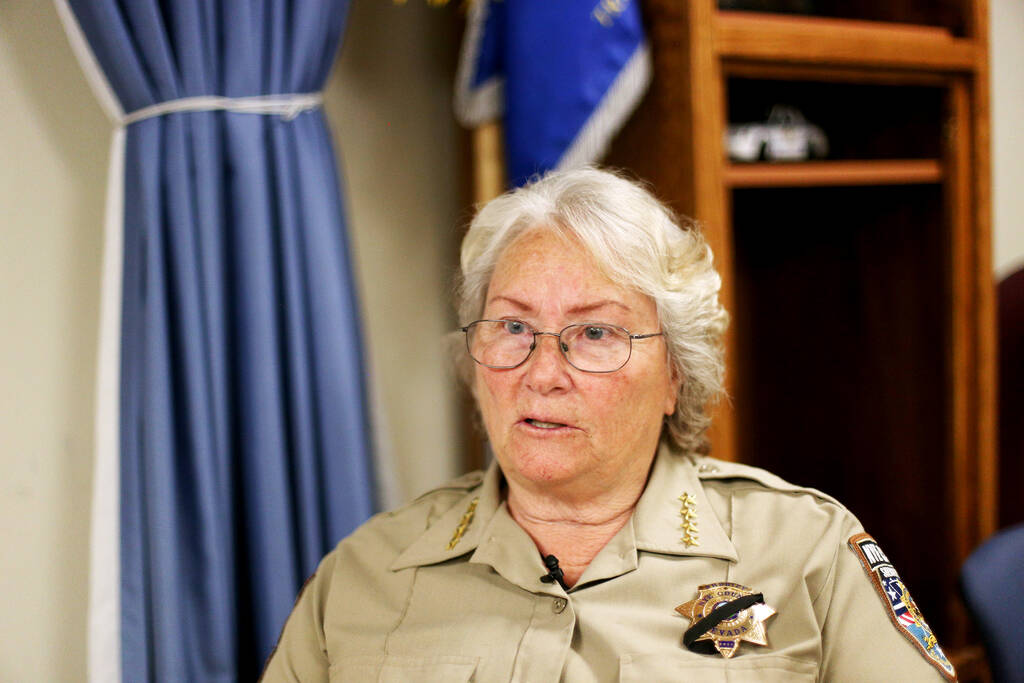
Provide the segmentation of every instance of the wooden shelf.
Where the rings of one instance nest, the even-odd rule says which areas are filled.
[[[880,22],[771,14],[740,11],[717,11],[715,17],[715,50],[721,58],[782,63],[848,66],[861,66],[948,71],[970,71],[977,65],[979,52],[974,41],[954,37],[949,31],[938,27]]]
[[[610,149],[607,161],[651,182],[662,199],[701,222],[722,276],[720,299],[733,316],[726,347],[728,400],[718,406],[711,432],[713,455],[760,466],[838,496],[888,548],[965,682],[983,674],[981,655],[956,591],[957,572],[972,548],[996,529],[995,376],[994,291],[991,282],[988,0],[821,2],[820,10],[871,18],[853,19],[721,10],[715,0],[644,0],[644,12],[657,79]],[[792,104],[828,134],[834,161],[730,164],[722,146],[730,122],[757,121],[776,103]],[[786,427],[796,414],[807,427],[796,440]],[[939,497],[947,504],[932,510],[927,504]],[[834,457],[821,459],[822,443]]]
[[[725,183],[731,188],[751,188],[918,184],[940,183],[944,174],[939,160],[924,159],[919,160],[882,160],[755,163],[751,164],[733,163],[725,167]]]

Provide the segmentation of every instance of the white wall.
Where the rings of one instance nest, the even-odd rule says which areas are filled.
[[[991,107],[992,115],[993,229],[994,267],[997,277],[1002,278],[1024,265],[1024,75],[1024,3],[1020,0],[990,0]]]
[[[0,525],[0,634],[0,681],[81,681],[85,658],[85,609],[92,453],[92,424],[103,203],[109,127],[87,87],[62,34],[51,3],[34,0],[0,1],[0,312]]]
[[[342,54],[327,88],[327,109],[346,177],[351,228],[370,347],[371,367],[384,409],[378,411],[392,453],[399,464],[399,499],[406,499],[457,475],[455,394],[442,349],[442,336],[456,324],[448,292],[458,233],[459,203],[458,133],[451,111],[451,95],[457,44],[457,21],[451,9],[432,10],[421,0],[398,5],[390,1],[368,0],[354,2]]]

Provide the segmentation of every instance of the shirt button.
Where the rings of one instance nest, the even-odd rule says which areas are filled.
[[[567,604],[567,600],[563,598],[556,598],[552,604],[552,609],[554,613],[559,614],[563,612]]]

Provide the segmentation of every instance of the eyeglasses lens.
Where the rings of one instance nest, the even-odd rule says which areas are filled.
[[[569,325],[560,334],[560,349],[568,361],[578,369],[589,372],[609,372],[621,368],[630,357],[631,343],[628,332],[615,326],[596,323]],[[528,358],[535,345],[535,331],[525,323],[514,320],[492,321],[486,320],[472,323],[466,330],[468,350],[475,361],[486,366],[496,368],[510,368],[518,366]]]

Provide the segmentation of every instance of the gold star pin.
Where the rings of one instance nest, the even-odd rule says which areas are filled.
[[[682,522],[680,527],[683,531],[681,541],[688,547],[699,546],[699,534],[696,509],[697,504],[695,497],[685,491],[678,499],[681,501],[680,515]]]
[[[740,610],[731,617],[724,619],[697,638],[694,642],[711,641],[716,649],[723,657],[730,658],[735,654],[742,641],[764,646],[768,645],[764,622],[770,617],[776,614],[776,610],[763,603],[758,603]],[[755,594],[753,590],[739,584],[728,582],[720,582],[698,586],[698,597],[675,608],[677,612],[690,620],[691,626],[712,613],[715,609],[744,596]]]

